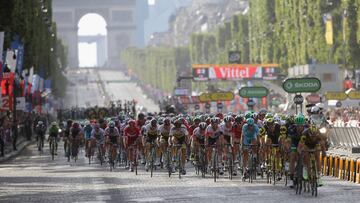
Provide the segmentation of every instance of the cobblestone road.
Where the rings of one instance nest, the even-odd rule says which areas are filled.
[[[72,162],[68,163],[61,152],[52,162],[46,145],[44,153],[37,152],[34,146],[30,146],[16,158],[0,165],[0,202],[85,202],[207,202],[289,202],[358,202],[360,198],[360,185],[349,183],[326,177],[324,181],[326,186],[319,188],[319,195],[316,199],[309,194],[297,196],[293,190],[287,188],[281,184],[275,186],[266,184],[264,180],[257,180],[254,184],[245,183],[238,177],[231,181],[224,177],[220,178],[215,184],[210,177],[203,179],[199,177],[189,168],[187,175],[180,180],[175,176],[168,178],[165,171],[156,171],[154,177],[150,179],[150,174],[141,169],[138,176],[122,168],[118,168],[111,172],[107,168],[96,163],[89,165],[85,159],[81,158],[76,163]]]

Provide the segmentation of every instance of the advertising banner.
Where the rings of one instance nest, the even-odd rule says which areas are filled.
[[[252,79],[276,80],[278,73],[277,69],[278,65],[276,64],[228,64],[224,65],[208,64],[198,64],[193,66],[193,74],[194,80],[198,81],[215,80],[231,80]]]

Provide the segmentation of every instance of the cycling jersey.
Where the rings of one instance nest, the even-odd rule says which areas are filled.
[[[105,134],[110,137],[109,138],[109,139],[112,144],[116,144],[119,137],[120,136],[117,128],[114,127],[114,128],[107,127],[105,130]]]
[[[273,124],[275,129],[273,130],[275,131],[271,131],[269,126],[267,125],[264,126],[264,127],[266,131],[267,138],[271,139],[273,145],[274,144],[278,144],[279,139],[280,135],[280,125],[276,123]]]
[[[208,138],[208,144],[210,145],[214,145],[219,138],[222,134],[222,132],[221,132],[219,127],[217,127],[214,129],[212,125],[209,125],[206,129],[206,135]]]
[[[290,126],[288,129],[288,136],[291,140],[291,147],[292,151],[295,151],[297,148],[298,144],[300,141],[302,134],[303,136],[303,131],[299,132],[297,129],[297,125],[295,124],[291,125]]]
[[[167,126],[163,124],[164,125],[160,125],[158,129],[158,134],[162,137],[160,138],[167,141],[169,137],[170,131],[172,126],[171,125]]]
[[[206,131],[205,130],[202,134],[200,128],[198,127],[194,129],[193,134],[193,138],[195,138],[200,144],[204,144],[205,142]]]
[[[85,140],[86,139],[87,140],[91,139],[91,133],[93,129],[91,126],[92,125],[88,125],[84,127]]]
[[[226,142],[229,143],[231,142],[231,138],[233,134],[232,125],[229,126],[231,127],[227,127],[225,123],[222,123],[220,126],[220,131],[221,131]]]
[[[91,133],[91,137],[95,139],[98,143],[103,144],[104,140],[104,133],[105,133],[103,129],[99,128],[101,129],[97,130],[93,129]]]
[[[316,133],[311,133],[309,129],[306,129],[305,131],[304,129],[303,136],[305,136],[305,142],[304,144],[310,149],[315,149],[317,144],[319,144],[321,140],[320,136],[319,138],[317,131]]]
[[[171,128],[170,133],[170,137],[174,137],[179,143],[180,144],[184,144],[185,140],[185,137],[188,136],[188,132],[185,126],[180,126],[182,127],[178,128],[174,126],[174,127]]]
[[[233,130],[231,131],[233,131],[233,135],[234,139],[238,139],[237,140],[241,139],[242,131],[242,125],[240,124],[235,123],[233,126]]]
[[[245,124],[242,129],[243,143],[241,143],[245,145],[249,145],[253,142],[252,141],[256,139],[259,133],[259,129],[257,125],[255,124],[254,124],[252,129],[249,128],[248,124]]]
[[[126,128],[125,126],[124,132],[124,136],[127,137],[128,141],[128,146],[129,146],[133,145],[140,136],[140,129],[136,127],[132,127],[128,126]]]
[[[157,139],[158,135],[158,130],[157,126],[155,127],[151,126],[151,124],[149,124],[145,126],[145,132],[146,138],[146,142],[152,142]]]
[[[49,136],[53,137],[57,137],[58,136],[58,132],[59,130],[57,126],[51,126],[49,129]]]

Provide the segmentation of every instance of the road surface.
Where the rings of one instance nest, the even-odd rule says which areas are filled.
[[[180,181],[177,176],[167,177],[166,171],[155,171],[154,177],[150,179],[150,174],[141,168],[138,176],[120,167],[111,173],[106,166],[101,166],[97,163],[89,165],[81,153],[77,163],[68,163],[61,152],[54,162],[50,160],[47,143],[43,153],[39,153],[32,144],[16,158],[0,164],[0,202],[34,202],[38,203],[45,202],[161,202],[265,202],[327,202],[358,202],[360,198],[360,185],[346,182],[328,177],[324,178],[325,186],[319,188],[319,195],[316,199],[309,194],[295,195],[294,190],[285,187],[282,182],[275,186],[266,184],[265,180],[257,180],[251,184],[242,182],[240,177],[236,177],[231,181],[222,176],[215,184],[210,176],[204,179],[197,176],[192,169],[188,169],[188,173]]]

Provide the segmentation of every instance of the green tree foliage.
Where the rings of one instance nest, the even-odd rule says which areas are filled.
[[[23,1],[25,0],[0,0],[0,31],[5,31],[5,40],[4,47],[8,48],[15,36],[18,36],[24,44],[25,53],[24,54],[24,69],[34,68],[34,73],[44,72],[45,79],[53,79],[53,85],[55,96],[63,96],[65,93],[66,83],[66,79],[62,73],[67,65],[66,52],[65,48],[57,37],[56,32],[56,24],[52,22],[52,0],[44,0],[42,5],[38,0]]]
[[[306,64],[314,62],[320,64],[333,63],[342,65],[346,68],[359,68],[360,64],[360,0],[249,0],[250,8],[247,14],[237,14],[232,17],[231,21],[224,23],[212,32],[208,33],[193,33],[190,37],[190,43],[187,48],[188,58],[185,64],[214,63],[224,64],[228,62],[228,51],[233,50],[239,50],[241,53],[241,63],[278,63],[284,70],[297,64]],[[333,45],[326,44],[325,35],[326,30],[324,18],[326,14],[332,15],[333,29]],[[148,48],[144,52],[148,55],[161,57],[158,53],[153,55],[149,52],[158,52],[158,49]],[[169,54],[177,48],[165,48]],[[148,65],[142,64],[141,70],[148,68]],[[186,67],[190,67],[177,65],[173,68]],[[153,58],[150,60],[163,60]],[[131,51],[126,52],[131,55]],[[134,57],[135,62],[138,57]]]

